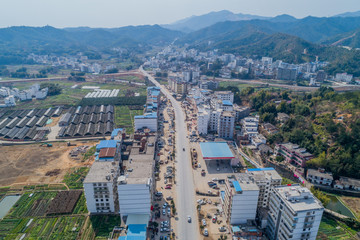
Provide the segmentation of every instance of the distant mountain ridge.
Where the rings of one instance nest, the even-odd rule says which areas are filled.
[[[240,13],[236,14],[230,11],[226,10],[216,12],[212,12],[202,15],[196,16],[192,16],[175,22],[170,24],[162,25],[161,26],[168,29],[180,31],[187,33],[198,30],[210,26],[219,22],[230,21],[252,20],[253,19],[270,19],[270,17],[266,17],[248,14],[244,14]]]

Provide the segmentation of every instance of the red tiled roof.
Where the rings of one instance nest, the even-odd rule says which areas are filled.
[[[99,158],[112,157],[114,157],[116,153],[116,148],[104,148],[100,150],[99,154]]]

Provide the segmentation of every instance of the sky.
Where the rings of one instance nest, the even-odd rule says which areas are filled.
[[[21,26],[43,26],[48,25],[60,28],[67,27],[89,26],[90,27],[118,27],[131,25],[164,24],[171,23],[184,18],[194,15],[201,15],[212,11],[229,10],[235,13],[241,13],[265,16],[274,16],[282,14],[289,14],[298,18],[302,18],[311,15],[311,16],[326,17],[345,12],[360,11],[360,0],[0,0],[0,27]]]

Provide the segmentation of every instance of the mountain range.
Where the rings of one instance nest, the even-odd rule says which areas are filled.
[[[314,60],[315,56],[319,56],[321,60],[334,61],[338,59],[349,60],[353,53],[349,54],[345,49],[336,46],[348,46],[352,48],[360,48],[360,12],[346,13],[332,17],[308,17],[300,19],[285,14],[274,17],[265,17],[253,15],[237,14],[227,11],[220,11],[198,16],[194,16],[177,22],[173,24],[163,26],[157,25],[132,26],[117,28],[94,28],[84,27],[59,29],[50,26],[40,27],[12,27],[0,29],[0,64],[20,63],[29,53],[46,54],[72,54],[82,51],[106,51],[115,47],[121,47],[137,52],[144,52],[155,46],[165,46],[175,40],[175,44],[188,46],[203,50],[217,49],[221,52],[238,53],[244,55],[255,55],[270,56],[290,62],[301,62]]]

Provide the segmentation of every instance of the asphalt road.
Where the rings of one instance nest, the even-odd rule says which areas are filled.
[[[197,218],[194,179],[193,179],[190,155],[190,150],[188,138],[186,138],[187,134],[185,116],[180,103],[176,101],[165,87],[161,85],[150,75],[140,67],[140,71],[152,82],[157,86],[161,88],[162,92],[171,102],[174,108],[175,118],[176,144],[176,179],[175,177],[176,183],[177,196],[176,207],[178,215],[177,226],[177,239],[184,240],[192,240],[201,239],[199,229]],[[192,222],[188,224],[188,216],[191,216]],[[186,151],[182,151],[184,147]]]

